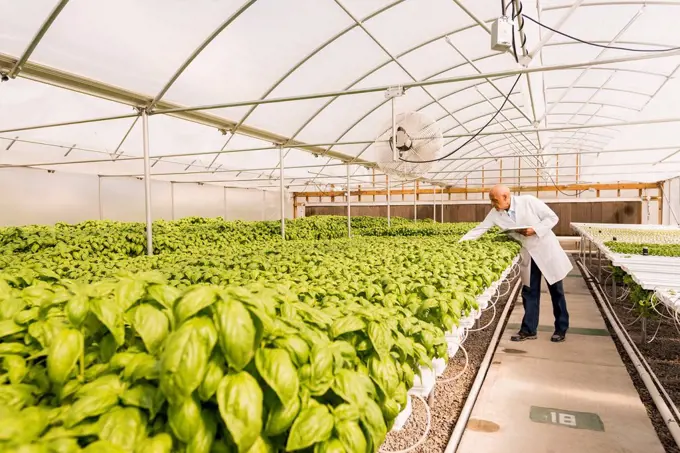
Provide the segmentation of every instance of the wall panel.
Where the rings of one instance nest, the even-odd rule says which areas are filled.
[[[553,230],[558,236],[568,236],[573,235],[570,225],[571,222],[598,223],[619,223],[642,224],[642,201],[601,201],[589,200],[589,202],[551,202],[546,204],[559,216],[559,222]],[[450,204],[444,204],[444,222],[481,222],[486,216],[491,208],[488,203]],[[346,215],[345,207],[338,205],[327,205],[323,206],[306,206],[306,216],[321,215]],[[386,206],[382,205],[374,206],[368,205],[352,206],[352,216],[367,216],[386,217]],[[403,205],[391,207],[393,217],[413,218],[413,206]],[[432,218],[432,205],[418,206],[418,219]],[[438,213],[441,207],[437,205]]]

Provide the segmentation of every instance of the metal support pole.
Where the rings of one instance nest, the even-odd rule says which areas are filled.
[[[592,267],[592,241],[588,240],[588,266],[591,267]]]
[[[145,109],[141,111],[142,121],[144,168],[145,205],[146,223],[147,249],[147,254],[152,257],[153,254],[152,229],[151,196],[150,163],[149,152],[149,138],[148,115],[147,111]]]
[[[387,219],[388,227],[391,227],[391,196],[390,179],[389,175],[386,175],[387,183]]]
[[[101,176],[98,175],[98,202],[99,220],[103,220],[103,214],[102,195],[102,185]]]
[[[171,209],[171,219],[175,221],[175,211],[174,192],[174,182],[170,181],[170,189]]]
[[[437,214],[437,190],[436,186],[434,186],[433,191],[433,220],[436,224]]]
[[[348,237],[351,238],[352,234],[351,233],[351,202],[350,197],[351,193],[350,186],[350,165],[351,164],[347,163],[346,170],[347,170],[346,177],[346,185],[347,185],[346,189],[347,219]]]
[[[284,159],[283,148],[279,146],[279,155],[280,163],[279,161],[280,175],[280,207],[281,229],[281,234],[284,241],[286,239],[285,232],[285,214],[284,179]]]
[[[264,190],[262,190],[262,202],[261,215],[261,219],[262,221],[266,220],[266,191]]]
[[[444,223],[444,190],[442,187],[441,192],[441,216],[440,214],[441,223]]]
[[[612,304],[616,303],[617,299],[617,292],[616,281],[614,273],[614,267],[612,263],[612,276],[611,274],[612,280]]]
[[[414,181],[414,222],[417,221],[417,190],[418,184],[417,186],[417,181]]]
[[[598,248],[598,281],[601,285],[602,283],[602,273],[601,254],[601,250],[602,249]]]
[[[228,188],[224,187],[223,192],[223,203],[224,213],[223,217],[226,222],[227,218],[227,189]]]

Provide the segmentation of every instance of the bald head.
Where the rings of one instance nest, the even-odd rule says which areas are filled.
[[[489,192],[489,196],[492,206],[497,210],[507,210],[510,206],[511,196],[510,189],[504,185],[498,184],[493,187]]]

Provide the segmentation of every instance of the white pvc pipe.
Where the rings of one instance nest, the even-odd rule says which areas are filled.
[[[149,138],[148,115],[146,110],[142,110],[143,140],[144,172],[145,204],[146,227],[147,249],[147,253],[149,256],[153,255],[152,230],[151,197],[150,161],[149,154]]]
[[[470,416],[489,368],[490,363],[493,357],[499,338],[505,327],[505,321],[512,306],[520,285],[518,280],[504,308],[493,335],[488,348],[478,371],[465,403],[462,409],[444,453],[455,453],[459,445],[467,425]]]
[[[649,366],[642,355],[638,356],[635,351],[640,352],[632,342],[628,334],[621,329],[614,314],[610,310],[609,306],[601,294],[597,285],[593,284],[594,277],[586,267],[580,262],[576,262],[583,273],[588,276],[592,285],[594,293],[601,307],[618,338],[636,369],[660,414],[671,435],[678,446],[680,446],[680,427],[671,410],[659,391],[657,384],[665,394],[665,391],[662,386],[658,381],[655,376],[648,371]],[[677,407],[673,404],[672,409],[680,419]]]
[[[346,185],[347,184],[346,190],[347,196],[346,200],[347,206],[347,219],[348,237],[351,238],[351,202],[350,198],[351,194],[350,183],[350,167],[349,162],[346,167],[347,173]]]
[[[285,239],[285,207],[284,184],[284,159],[283,148],[280,146],[279,151],[280,164],[279,162],[280,172],[280,207],[281,229],[281,235],[284,241]]]

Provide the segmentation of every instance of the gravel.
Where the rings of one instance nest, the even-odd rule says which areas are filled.
[[[496,315],[491,324],[481,331],[470,332],[463,346],[467,350],[469,362],[464,372],[465,360],[462,350],[458,351],[455,357],[451,359],[443,375],[439,377],[437,381],[445,381],[454,377],[462,372],[458,378],[450,382],[440,382],[435,387],[435,399],[431,408],[432,418],[430,432],[425,443],[408,453],[440,453],[444,452],[476,375],[498,323],[498,319],[505,305],[509,300],[509,292],[496,303]],[[403,450],[415,445],[422,436],[426,425],[426,412],[423,403],[418,398],[413,398],[413,413],[402,431],[388,433],[386,440],[379,452],[386,453]],[[482,315],[479,321],[479,326],[484,326],[492,320],[493,310],[488,308]],[[502,290],[507,289],[504,284]]]
[[[634,313],[629,310],[633,303],[626,300],[618,302],[613,305],[613,310],[630,336],[637,346],[676,406],[680,404],[680,343],[678,331],[671,320],[663,319],[660,325],[658,320],[652,320],[647,323],[648,342],[654,338],[651,343],[641,344],[641,322]],[[667,453],[680,453],[680,450],[672,437],[636,369],[603,312],[603,317],[617,348],[650,418],[659,438]],[[596,273],[597,269],[595,268],[590,271]],[[616,291],[621,295],[621,288]]]

